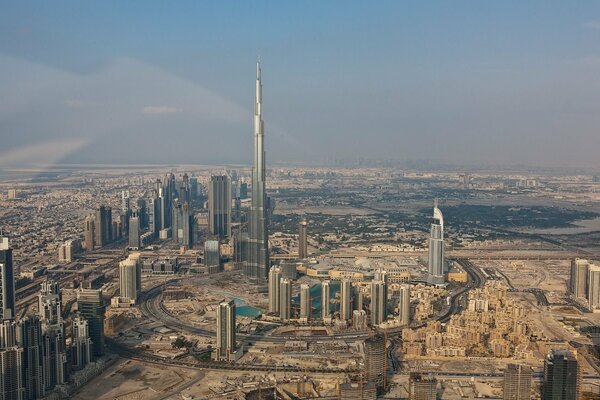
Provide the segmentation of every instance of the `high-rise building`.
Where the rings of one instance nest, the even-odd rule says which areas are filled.
[[[25,390],[25,394],[24,399],[37,399],[45,396],[45,390],[43,368],[43,342],[42,325],[38,316],[31,315],[20,320],[17,327],[17,345],[23,349],[22,368],[22,379]]]
[[[353,309],[356,310],[364,310],[365,303],[366,289],[367,288],[357,285],[353,287]]]
[[[364,376],[367,382],[375,384],[379,393],[383,392],[386,386],[387,370],[386,345],[384,336],[380,334],[377,334],[365,340],[364,345],[365,365],[364,363],[365,372]]]
[[[350,320],[352,317],[352,285],[351,281],[347,280],[342,280],[340,284],[340,320]]]
[[[398,307],[398,318],[399,322],[403,325],[408,325],[410,322],[410,286],[406,284],[400,286],[399,302]]]
[[[444,265],[445,261],[444,254],[444,221],[442,212],[438,207],[436,202],[434,208],[430,234],[428,254],[428,262],[429,282],[433,284],[444,284]]]
[[[587,285],[588,297],[587,295],[589,307],[592,311],[600,308],[600,265],[590,264],[588,267],[588,281]]]
[[[299,223],[298,256],[299,259],[304,259],[308,257],[308,253],[307,232],[307,228],[308,222],[304,219]]]
[[[238,225],[233,231],[233,235],[234,255],[233,259],[234,263],[236,269],[240,270],[244,270],[245,268],[248,252],[248,237],[247,233],[243,232],[241,228]]]
[[[226,238],[230,237],[231,231],[232,204],[231,185],[231,180],[229,176],[225,175],[211,176],[209,184],[208,202],[209,214],[209,234],[222,238]]]
[[[120,289],[120,297],[128,300],[132,303],[135,303],[141,291],[141,268],[140,253],[130,253],[127,259],[120,262],[119,267]]]
[[[189,180],[190,188],[190,193],[191,201],[194,201],[198,199],[198,179],[199,178],[191,176]]]
[[[208,273],[215,273],[220,271],[221,269],[220,244],[218,240],[206,240],[204,246],[204,257],[205,265],[207,269]]]
[[[330,283],[327,279],[321,283],[321,309],[322,319],[325,321],[331,318],[330,299],[331,292],[330,291]]]
[[[84,225],[84,245],[85,249],[89,251],[94,250],[95,246],[95,219],[94,215],[89,215],[85,218]]]
[[[368,321],[366,312],[363,310],[354,310],[353,313],[352,325],[355,330],[366,330],[368,326]]]
[[[589,261],[584,259],[574,258],[571,262],[570,274],[569,287],[570,291],[575,298],[580,298],[582,299],[587,298],[588,293],[588,269]]]
[[[129,212],[131,207],[130,206],[130,193],[128,190],[124,190],[121,194],[121,212],[124,214],[128,215]]]
[[[8,238],[2,237],[0,240],[0,320],[5,319],[16,318],[15,286],[14,275],[14,268],[12,250],[10,247]]]
[[[371,308],[370,310],[371,314],[370,318],[372,326],[376,326],[380,324],[386,320],[387,316],[386,310],[385,287],[385,283],[382,281],[371,281]]]
[[[504,372],[503,393],[503,400],[529,400],[531,397],[532,371],[530,367],[518,364],[508,364]]]
[[[300,318],[307,320],[311,318],[311,304],[310,285],[306,284],[302,284],[300,287]]]
[[[424,375],[417,373],[411,373],[409,377],[409,400],[437,400],[437,381],[433,375]]]
[[[148,199],[148,219],[149,231],[152,232],[154,237],[157,237],[159,232],[161,228],[160,223],[160,204],[157,193],[154,193],[153,196]]]
[[[111,207],[107,206],[100,206],[96,213],[94,226],[95,230],[95,246],[102,247],[106,245],[111,242],[112,238],[112,212]]]
[[[261,283],[267,279],[269,267],[268,236],[267,213],[267,199],[265,183],[266,181],[264,139],[264,127],[262,117],[262,89],[260,64],[257,63],[256,89],[255,100],[254,125],[254,162],[252,172],[252,198],[250,212],[248,254],[245,274],[247,278],[254,282]]]
[[[378,268],[374,274],[374,281],[379,281],[383,282],[383,290],[384,314],[387,318],[388,312],[388,292],[389,276],[386,270],[382,268]]]
[[[84,368],[92,359],[92,340],[90,340],[88,322],[80,315],[76,315],[73,320],[72,325],[71,348],[71,361],[72,367],[76,370]]]
[[[218,360],[231,360],[232,356],[236,349],[236,307],[234,301],[232,300],[227,302],[221,302],[217,309],[217,343],[214,358]]]
[[[104,353],[104,323],[105,307],[102,296],[102,290],[84,289],[79,289],[77,293],[77,308],[80,314],[88,321],[89,331],[89,335],[93,343],[93,356],[102,356]]]
[[[140,219],[139,215],[138,210],[131,210],[129,218],[129,231],[128,236],[129,248],[136,250],[141,249],[141,243],[140,239],[141,233]]]
[[[280,296],[280,318],[283,320],[287,320],[291,319],[291,305],[292,283],[290,280],[282,278],[280,282],[280,290],[279,288]]]
[[[51,390],[56,385],[64,384],[66,380],[66,361],[67,363],[65,340],[64,327],[62,319],[62,299],[58,283],[52,280],[48,280],[42,283],[40,292],[38,296],[38,305],[39,315],[42,323],[43,345],[43,365],[42,369],[44,376],[44,380],[45,390]]]
[[[191,212],[189,203],[187,202],[182,205],[181,209],[182,215],[182,230],[181,241],[182,245],[189,249],[193,248],[194,240],[194,236],[195,222],[194,217]]]
[[[23,349],[17,345],[16,335],[17,325],[13,319],[6,319],[0,322],[0,397],[4,400],[20,400],[24,399],[25,391],[22,373],[23,369]]]
[[[269,272],[268,294],[269,302],[269,312],[278,314],[280,310],[280,292],[279,294],[281,276],[279,266],[274,266],[276,267],[271,268]]]
[[[542,387],[542,400],[578,400],[580,395],[580,374],[578,362],[574,354],[566,350],[551,350],[544,362],[544,379]]]

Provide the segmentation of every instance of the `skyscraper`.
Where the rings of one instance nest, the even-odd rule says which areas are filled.
[[[59,282],[49,279],[41,284],[41,289],[38,296],[38,312],[41,319],[46,323],[53,325],[62,323],[62,300],[58,283]]]
[[[291,305],[292,283],[289,279],[281,279],[280,284],[280,319],[285,320],[291,319]]]
[[[140,219],[139,215],[138,210],[131,210],[130,213],[128,226],[129,226],[128,240],[129,248],[136,250],[141,249],[141,243],[140,238],[141,232]]]
[[[72,326],[71,347],[71,363],[74,369],[77,370],[84,368],[92,359],[92,342],[89,336],[89,331],[88,322],[78,314],[77,314],[73,320]]]
[[[41,321],[38,316],[30,315],[20,320],[17,327],[17,340],[19,347],[23,348],[22,369],[22,379],[25,390],[25,394],[24,399],[37,399],[43,397],[45,393],[43,366],[43,338]]]
[[[217,343],[214,358],[218,360],[231,360],[231,355],[235,352],[236,340],[236,307],[234,301],[233,300],[226,302],[221,302],[217,309]]]
[[[437,200],[435,203],[430,234],[428,256],[428,262],[429,282],[433,284],[444,284],[444,265],[445,261],[444,256],[444,222],[443,215],[437,205]]]
[[[504,372],[503,393],[503,400],[529,400],[531,397],[532,369],[530,367],[518,364],[508,364]]]
[[[399,322],[403,325],[408,325],[410,322],[410,286],[406,284],[400,286],[400,292],[398,308],[398,318]]]
[[[252,281],[259,283],[264,282],[267,278],[269,267],[268,240],[267,209],[267,198],[265,189],[265,161],[264,138],[264,126],[262,118],[262,89],[260,64],[257,62],[256,90],[255,99],[254,126],[254,163],[252,171],[252,197],[250,213],[248,256],[246,267],[246,277]]]
[[[308,222],[304,219],[299,223],[298,256],[299,259],[304,259],[308,257],[307,236],[307,228]]]
[[[84,226],[84,245],[85,249],[89,251],[94,250],[95,244],[95,220],[94,215],[89,215],[85,217]]]
[[[383,392],[386,384],[387,373],[386,344],[384,336],[380,334],[373,335],[364,341],[364,348],[365,362],[364,366],[365,370],[365,378],[367,382],[375,384],[379,393]]]
[[[10,247],[8,238],[2,237],[0,240],[0,320],[14,318],[16,317],[16,312],[14,272],[14,268],[12,250]]]
[[[311,318],[311,303],[310,286],[307,284],[302,284],[300,288],[300,318],[307,320]]]
[[[600,308],[600,266],[592,264],[588,265],[588,283],[587,281],[588,301],[589,307],[592,311]]]
[[[321,309],[322,319],[325,321],[331,318],[330,303],[330,283],[327,279],[321,283]]]
[[[437,381],[433,375],[429,375],[425,376],[418,373],[411,373],[409,377],[409,400],[437,400]]]
[[[204,246],[204,259],[206,268],[208,273],[215,273],[220,271],[221,269],[220,244],[218,240],[206,240]]]
[[[120,262],[119,267],[120,289],[120,297],[127,299],[133,303],[135,303],[141,291],[141,268],[140,253],[130,253],[127,259]]]
[[[211,176],[209,184],[208,206],[209,210],[209,233],[220,238],[226,238],[230,237],[231,231],[232,204],[231,185],[231,180],[229,176],[225,175],[219,176]]]
[[[93,352],[94,356],[102,356],[104,353],[104,321],[105,307],[102,296],[102,290],[84,289],[79,289],[77,293],[77,308],[79,312],[88,322],[90,339],[91,337],[93,344]]]
[[[51,390],[55,385],[64,384],[66,380],[66,351],[64,329],[62,318],[62,300],[60,290],[57,282],[52,280],[48,280],[42,283],[40,292],[38,296],[38,305],[39,315],[42,323],[43,343],[43,364],[44,384],[46,390]]]
[[[280,272],[280,267],[276,266],[271,268],[269,272],[268,292],[269,304],[269,313],[279,313],[280,307],[280,296],[279,292],[281,275]]]
[[[544,379],[542,387],[542,400],[578,400],[580,395],[580,375],[578,362],[576,358],[570,351],[564,350],[551,350],[544,362]]]
[[[22,377],[23,349],[17,345],[16,334],[17,325],[13,319],[6,319],[0,322],[0,397],[4,400],[22,400],[25,394],[25,390]]]
[[[382,281],[371,281],[371,314],[370,318],[372,326],[376,326],[380,324],[386,320],[387,315],[386,310],[385,287],[385,283]]]
[[[112,236],[112,212],[111,207],[105,206],[100,206],[96,213],[94,228],[95,228],[95,246],[101,247],[106,245],[111,242]]]
[[[352,285],[351,281],[347,280],[342,280],[340,286],[340,320],[350,320],[352,317]]]
[[[588,269],[589,261],[584,259],[574,258],[571,262],[570,274],[569,287],[570,291],[573,295],[573,297],[582,299],[587,298],[588,284]]]

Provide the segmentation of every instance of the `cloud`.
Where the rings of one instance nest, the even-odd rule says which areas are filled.
[[[600,30],[600,21],[589,21],[582,24],[583,28],[593,30]]]
[[[181,110],[175,107],[165,106],[146,106],[144,107],[143,107],[141,112],[144,114],[168,114],[181,112]]]

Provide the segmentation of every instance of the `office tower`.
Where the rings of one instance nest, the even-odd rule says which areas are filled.
[[[192,177],[189,179],[190,189],[190,195],[191,201],[194,201],[198,199],[198,178],[196,177]]]
[[[300,288],[300,318],[303,319],[307,319],[307,320],[311,318],[311,303],[310,286],[307,284],[302,284]]]
[[[234,264],[236,269],[240,270],[244,269],[247,257],[248,251],[248,234],[242,231],[241,227],[237,226],[233,231],[234,257]]]
[[[102,296],[102,290],[84,289],[79,289],[77,293],[77,308],[79,312],[88,322],[90,339],[91,337],[93,344],[93,356],[102,356],[104,352],[104,333],[103,329],[104,325],[104,319],[105,307]]]
[[[592,264],[588,265],[588,302],[590,310],[600,309],[600,266]]]
[[[386,382],[387,367],[386,346],[385,339],[382,334],[375,334],[364,341],[364,345],[365,365],[364,363],[365,372],[364,376],[367,382],[375,384],[379,393],[382,393],[385,388]]]
[[[130,208],[130,193],[128,190],[124,190],[121,194],[121,212],[124,214],[128,215]]]
[[[217,309],[217,331],[216,358],[218,360],[231,360],[231,355],[235,352],[236,340],[236,307],[234,301],[232,300],[228,302],[221,302]]]
[[[15,286],[14,277],[14,268],[12,250],[10,247],[8,238],[2,237],[0,240],[0,320],[5,319],[16,318]]]
[[[587,298],[588,293],[588,267],[589,263],[588,260],[577,258],[573,258],[571,264],[569,286],[570,291],[575,298]]]
[[[437,381],[432,374],[425,376],[419,373],[410,373],[409,380],[409,400],[437,400]]]
[[[308,257],[307,236],[307,228],[308,222],[304,219],[299,223],[298,256],[299,259],[304,259]]]
[[[398,309],[398,318],[399,322],[403,325],[409,325],[410,321],[410,286],[406,284],[400,286],[400,291]]]
[[[204,246],[204,259],[206,268],[209,273],[215,273],[221,270],[220,245],[218,240],[206,240]]]
[[[193,248],[194,238],[194,231],[195,221],[193,216],[191,213],[189,203],[186,202],[182,205],[181,210],[182,215],[181,220],[181,228],[182,232],[181,237],[181,241],[182,245],[189,249]]]
[[[179,197],[182,201],[184,203],[190,203],[191,201],[190,184],[189,177],[187,173],[183,173],[182,181],[179,192]]]
[[[71,262],[74,258],[74,254],[81,251],[81,244],[79,240],[70,239],[66,241],[59,247],[58,256],[59,262]]]
[[[271,268],[269,272],[268,292],[269,304],[269,313],[279,313],[280,307],[280,299],[279,288],[281,276],[279,266],[274,266],[276,267]]]
[[[444,222],[443,215],[437,206],[437,202],[436,200],[434,207],[433,219],[432,219],[429,243],[428,256],[429,265],[428,263],[429,281],[433,284],[444,284],[444,265],[445,261],[444,256]]]
[[[246,199],[248,196],[248,184],[245,182],[241,182],[240,185],[239,193],[239,197],[242,199]]]
[[[0,323],[0,397],[4,400],[22,400],[25,394],[25,390],[22,377],[23,349],[17,345],[16,334],[17,325],[13,319],[6,319]]]
[[[368,325],[368,321],[366,312],[363,310],[354,310],[353,312],[352,325],[355,330],[366,330]]]
[[[241,200],[239,197],[235,197],[234,200],[234,205],[232,213],[232,221],[236,223],[241,223],[242,221],[242,213]]]
[[[84,245],[85,249],[89,251],[94,250],[95,246],[95,219],[93,215],[89,215],[85,218],[84,227]]]
[[[158,192],[158,205],[159,203],[158,210],[159,212],[157,220],[158,220],[157,224],[161,229],[165,229],[170,227],[170,211],[168,210],[167,199],[164,187],[160,186]]]
[[[107,206],[100,206],[96,213],[95,218],[94,224],[95,234],[95,246],[101,247],[106,245],[112,241],[112,212],[111,207]]]
[[[43,342],[42,325],[38,316],[31,315],[18,321],[16,336],[17,334],[17,345],[23,349],[22,366],[22,380],[25,391],[24,399],[37,399],[45,396],[45,390],[43,368]]]
[[[388,309],[387,304],[389,296],[388,295],[388,283],[389,281],[387,272],[382,268],[379,268],[375,271],[374,276],[374,281],[380,281],[384,283],[383,288],[384,315],[387,317],[388,313]]]
[[[120,290],[120,297],[128,300],[133,303],[135,303],[141,291],[141,268],[140,253],[130,253],[128,258],[120,262],[119,266]]]
[[[532,369],[530,367],[518,364],[508,364],[504,372],[503,395],[503,400],[529,400],[531,397]]]
[[[386,311],[386,302],[384,297],[385,287],[385,283],[382,281],[372,281],[371,284],[371,325],[376,326],[380,324],[385,321],[387,316]]]
[[[128,240],[129,244],[129,248],[137,250],[140,249],[141,245],[140,237],[141,233],[140,220],[138,210],[134,210],[130,212],[129,223],[129,236]]]
[[[148,200],[148,227],[150,232],[152,232],[154,237],[157,237],[160,230],[160,203],[156,193]]]
[[[364,310],[365,301],[365,292],[367,290],[363,287],[358,285],[353,287],[353,309],[356,310]]]
[[[250,212],[248,255],[247,259],[246,274],[247,278],[258,283],[264,282],[267,278],[269,267],[268,240],[267,209],[267,200],[265,184],[265,161],[264,138],[264,127],[262,117],[262,95],[261,72],[259,63],[257,63],[256,91],[255,100],[254,125],[254,162],[252,172],[252,198]]]
[[[175,242],[179,243],[183,243],[183,221],[182,204],[179,199],[175,199],[172,204],[171,211],[172,215],[171,216],[171,221],[172,237]]]
[[[138,198],[137,202],[136,202],[139,220],[140,222],[140,226],[141,230],[144,230],[148,228],[148,207],[145,199],[143,198]]]
[[[40,292],[38,296],[38,313],[40,317],[45,323],[52,325],[62,323],[62,299],[58,283],[53,280],[49,279],[42,283]]]
[[[542,387],[542,400],[575,400],[579,399],[580,393],[580,374],[578,362],[575,356],[569,350],[551,350],[547,356],[544,363],[544,379]]]
[[[326,280],[321,283],[321,304],[322,312],[321,310],[322,317],[324,321],[331,318],[330,303],[330,282]]]
[[[79,314],[74,317],[72,324],[71,349],[71,364],[74,369],[77,370],[83,369],[92,359],[92,340],[90,340],[88,322]]]
[[[231,229],[231,212],[232,208],[231,181],[228,175],[223,175],[219,176],[211,176],[209,184],[208,202],[209,214],[209,233],[220,238],[226,238],[230,237]]]
[[[342,280],[340,286],[340,291],[341,295],[340,296],[340,320],[347,320],[351,319],[352,315],[352,285],[351,281],[347,280]]]
[[[280,291],[280,318],[283,320],[287,320],[291,319],[291,305],[292,283],[289,279],[281,279],[279,293]]]

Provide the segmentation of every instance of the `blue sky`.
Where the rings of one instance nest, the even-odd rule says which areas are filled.
[[[254,63],[258,54],[262,58],[268,161],[321,161],[327,158],[355,158],[430,159],[456,163],[492,163],[589,166],[600,169],[597,153],[600,139],[600,2],[588,1],[483,2],[479,1],[400,2],[309,1],[287,2],[159,2],[3,1],[0,16],[0,134],[3,144],[0,155],[4,165],[23,163],[33,159],[50,162],[73,162],[248,163],[251,155]]]

